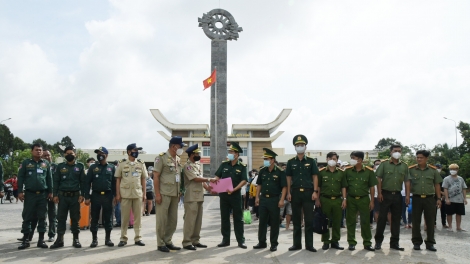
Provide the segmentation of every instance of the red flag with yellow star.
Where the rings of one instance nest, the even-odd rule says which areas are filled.
[[[216,81],[216,69],[214,69],[214,70],[211,74],[211,76],[203,81],[204,90],[212,86]]]

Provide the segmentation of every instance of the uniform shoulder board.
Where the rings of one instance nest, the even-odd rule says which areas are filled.
[[[119,163],[124,162],[127,160],[124,158],[120,160],[119,159]]]
[[[280,167],[281,166],[276,166],[278,170],[279,168],[280,171],[284,171],[285,170]]]
[[[246,167],[246,164],[245,164],[241,162],[240,163],[241,165],[245,167]]]
[[[409,169],[413,168],[417,166],[417,164],[416,164],[409,166]]]
[[[336,168],[339,170],[344,172],[345,170],[341,168]]]
[[[226,163],[230,161],[231,160],[224,160],[226,161],[222,161],[222,163]]]
[[[138,162],[143,164],[144,163],[141,159],[137,159]]]
[[[428,167],[435,169],[438,169],[436,167],[430,164],[428,164]]]
[[[368,166],[365,167],[371,171],[374,171],[373,168],[372,168]]]
[[[382,159],[381,162],[389,161],[390,159],[391,158],[387,159]]]
[[[326,169],[326,167],[322,167],[324,168],[319,169],[319,171],[322,171]]]
[[[344,168],[344,170],[349,169],[354,167],[352,166],[347,166]]]
[[[162,156],[166,153],[164,152],[163,152],[158,155],[161,156]]]

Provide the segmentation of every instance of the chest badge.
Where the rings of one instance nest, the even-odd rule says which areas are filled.
[[[94,170],[94,172],[99,172],[100,170],[97,166]]]
[[[237,169],[236,172],[241,172],[241,171]]]
[[[63,168],[59,171],[62,173],[66,173],[68,170],[65,168]]]

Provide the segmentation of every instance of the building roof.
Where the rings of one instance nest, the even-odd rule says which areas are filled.
[[[209,125],[207,124],[176,124],[168,121],[164,115],[163,115],[159,109],[150,109],[151,112],[155,119],[168,130],[171,134],[173,130],[186,131],[209,131]]]
[[[265,124],[233,124],[232,127],[232,134],[236,131],[269,131],[269,134],[273,133],[286,119],[290,114],[292,111],[292,109],[283,109],[279,115],[277,116],[275,120],[269,123]]]

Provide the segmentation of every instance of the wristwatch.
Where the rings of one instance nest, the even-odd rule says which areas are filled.
[[[314,190],[315,193],[318,193],[318,190]]]

